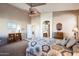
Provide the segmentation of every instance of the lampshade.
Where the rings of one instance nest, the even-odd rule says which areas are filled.
[[[21,31],[21,26],[19,25],[17,25],[17,31]]]
[[[74,27],[72,31],[74,32],[78,32],[79,31],[77,27]]]

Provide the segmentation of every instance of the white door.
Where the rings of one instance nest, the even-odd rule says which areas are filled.
[[[27,38],[30,38],[31,40],[32,36],[32,25],[28,24],[27,27]]]

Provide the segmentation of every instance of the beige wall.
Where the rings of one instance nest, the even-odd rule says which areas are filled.
[[[21,26],[21,28],[25,29],[26,31],[26,25],[30,23],[30,19],[27,15],[27,12],[26,12],[15,7],[8,4],[0,4],[0,34],[7,34],[9,32],[8,27],[8,22],[13,22]]]
[[[75,28],[77,24],[76,20],[77,22],[77,18],[75,14],[76,13],[68,12],[54,12],[53,27],[53,32],[54,32],[58,31],[56,29],[56,24],[58,23],[62,23],[62,27],[63,27],[61,31],[62,31],[67,34],[67,36],[71,37],[72,36],[73,36],[72,28],[73,30],[74,26]]]

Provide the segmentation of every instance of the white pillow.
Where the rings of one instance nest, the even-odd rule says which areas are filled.
[[[68,48],[69,48],[75,44],[76,43],[76,39],[70,39],[66,46]]]
[[[61,45],[64,45],[62,46],[66,45],[67,41],[65,38],[61,41]]]
[[[67,44],[68,40],[69,39],[64,38],[63,40],[59,40],[59,39],[56,40],[56,44],[61,44],[59,45],[65,46]]]
[[[55,42],[55,44],[61,44],[61,41],[63,40],[56,39]]]

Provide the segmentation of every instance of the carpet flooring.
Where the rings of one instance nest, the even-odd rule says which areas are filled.
[[[29,43],[27,41],[23,40],[24,41],[13,42],[15,43],[8,44],[4,46],[0,47],[0,56],[25,56],[26,54],[27,43]]]

